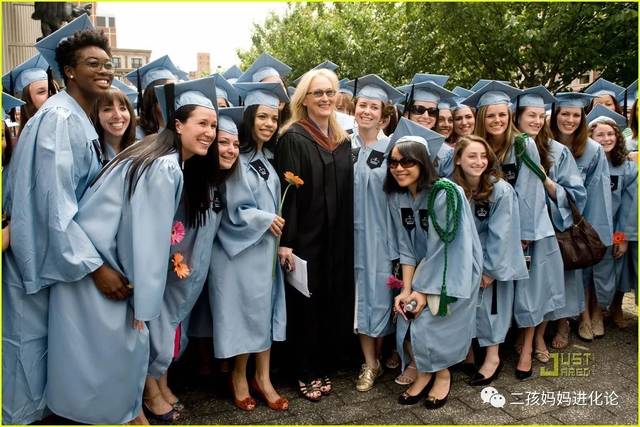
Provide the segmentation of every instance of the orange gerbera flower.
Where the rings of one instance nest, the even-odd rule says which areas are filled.
[[[304,181],[299,177],[292,172],[288,171],[284,173],[284,177],[288,184],[294,185],[298,188],[304,184]]]
[[[177,252],[172,256],[171,261],[174,267],[174,268],[183,263],[184,259],[183,255],[179,252]]]
[[[184,279],[189,276],[190,272],[190,269],[187,264],[181,263],[174,267],[174,270],[179,279]]]
[[[626,239],[626,236],[624,232],[614,232],[613,237],[613,244],[619,244],[623,243]]]

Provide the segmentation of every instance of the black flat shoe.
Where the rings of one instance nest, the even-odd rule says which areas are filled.
[[[424,403],[425,408],[430,410],[437,409],[443,407],[446,403],[448,399],[451,389],[451,383],[452,379],[450,377],[449,384],[449,388],[446,396],[442,399],[438,399],[434,397],[428,395]]]
[[[474,363],[465,362],[461,362],[455,366],[457,369],[469,377],[473,377],[474,375],[477,371]]]
[[[503,366],[503,362],[501,360],[493,374],[489,377],[485,377],[481,373],[477,372],[472,376],[468,382],[469,385],[474,386],[485,386],[490,384],[497,379],[500,372]]]
[[[515,373],[516,378],[520,380],[521,381],[523,381],[531,377],[533,372],[533,366],[527,371],[523,371],[516,368]]]
[[[435,374],[433,374],[431,378],[419,394],[414,396],[410,394],[406,391],[401,394],[398,399],[398,403],[402,405],[413,405],[417,403],[430,391],[435,379]]]

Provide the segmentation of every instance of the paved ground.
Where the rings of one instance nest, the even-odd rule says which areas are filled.
[[[262,403],[253,411],[245,412],[235,408],[230,400],[223,380],[213,380],[206,384],[198,384],[191,381],[177,381],[174,389],[186,406],[181,418],[180,424],[635,424],[638,420],[638,389],[637,374],[638,326],[636,308],[632,296],[628,295],[624,305],[626,313],[633,321],[628,329],[620,330],[606,322],[607,332],[605,337],[590,343],[581,342],[572,334],[571,346],[557,355],[560,376],[540,376],[541,363],[534,362],[535,378],[521,383],[514,377],[515,361],[512,357],[505,357],[505,366],[499,378],[492,385],[504,398],[504,407],[497,407],[501,398],[495,397],[490,403],[484,403],[479,388],[470,387],[464,382],[465,376],[460,372],[454,372],[452,390],[448,403],[441,409],[429,411],[420,404],[410,407],[399,405],[396,398],[405,388],[394,383],[397,371],[387,371],[371,392],[360,393],[355,390],[355,371],[342,372],[333,379],[335,392],[318,403],[312,403],[299,397],[296,390],[281,381],[275,381],[278,389],[290,400],[290,410],[284,413],[272,411]],[[566,376],[570,368],[584,376]],[[552,370],[554,361],[550,361],[545,368]]]

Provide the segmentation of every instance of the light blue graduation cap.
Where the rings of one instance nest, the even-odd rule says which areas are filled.
[[[625,129],[627,123],[625,117],[610,109],[602,105],[596,105],[587,116],[587,120],[590,127],[593,123],[602,122],[614,122],[619,128],[621,130]]]
[[[267,77],[274,76],[280,77],[281,79],[285,77],[293,70],[287,65],[266,53],[262,53],[257,59],[237,80],[236,83],[240,83],[251,82],[256,83],[260,82]]]
[[[6,93],[2,91],[2,107],[3,119],[7,125],[7,126],[11,127],[17,124],[11,121],[7,113],[8,113],[14,108],[21,107],[19,106],[25,105],[25,102]]]
[[[229,80],[230,79],[235,79],[237,80],[243,73],[241,69],[236,65],[233,65],[230,67],[222,73],[222,75],[225,79]]]
[[[423,126],[404,117],[401,117],[394,132],[391,136],[390,143],[393,144],[409,141],[417,142],[425,146],[427,153],[432,161],[434,162],[440,149],[445,140],[445,137]]]
[[[239,104],[239,95],[235,87],[224,78],[222,74],[217,73],[212,75],[215,79],[216,93],[218,98],[224,98],[229,104],[234,105]]]
[[[378,100],[387,103],[394,103],[399,100],[404,98],[404,94],[396,89],[381,78],[373,73],[345,83],[347,87],[355,88],[357,97],[361,97],[373,100]]]
[[[37,54],[5,74],[2,78],[2,86],[11,93],[20,97],[23,89],[33,82],[49,80],[46,72],[49,67],[49,65],[41,54]]]
[[[239,129],[241,125],[243,118],[244,107],[230,107],[228,108],[220,108],[218,111],[218,131],[223,131],[230,134],[235,135],[239,134]]]
[[[126,77],[142,92],[153,82],[160,79],[183,80],[187,80],[188,78],[187,74],[177,68],[167,54],[155,60],[152,61],[133,71],[127,74]]]
[[[535,87],[524,89],[517,99],[518,105],[520,107],[536,107],[545,108],[545,105],[554,103],[556,101],[555,97],[543,86],[541,85]]]
[[[455,97],[454,93],[444,88],[430,80],[426,80],[422,82],[414,85],[407,85],[397,88],[406,93],[410,93],[413,87],[413,94],[412,101],[419,101],[439,103],[441,99],[446,99]]]
[[[596,96],[591,94],[576,92],[566,92],[562,93],[556,93],[556,107],[568,107],[583,108],[587,107]]]
[[[51,34],[37,42],[34,46],[43,57],[46,62],[50,65],[52,70],[58,78],[62,79],[61,71],[58,63],[56,59],[55,51],[59,44],[65,39],[72,36],[75,32],[83,30],[91,30],[94,28],[87,14],[83,14]]]
[[[282,84],[273,82],[271,83],[248,83],[236,83],[235,86],[244,100],[244,106],[261,105],[277,108],[280,102],[288,102],[289,98],[282,85]]]
[[[474,92],[472,91],[459,86],[456,86],[456,87],[452,89],[452,91],[456,96],[456,97],[464,99],[467,98],[473,94]]]
[[[618,99],[617,99],[620,104],[624,104],[626,100],[626,105],[630,108],[635,100],[637,99],[638,81],[639,80],[635,80],[631,85],[618,95]]]
[[[430,81],[440,86],[444,87],[450,76],[443,75],[423,73],[416,73],[411,80],[410,84],[416,84],[421,83],[426,81]]]
[[[462,101],[472,95],[474,92],[466,89],[459,86],[456,86],[452,91],[456,96],[448,99],[450,108],[453,111],[463,108],[468,107],[462,103]]]
[[[200,106],[217,111],[217,101],[215,85],[215,80],[212,76],[185,82],[175,83],[174,90],[174,103],[173,107],[174,111],[186,105],[193,105]],[[165,94],[167,85],[161,85],[154,88],[161,110],[164,121],[167,123],[168,119],[168,112],[166,98]]]
[[[325,60],[325,61],[321,63],[314,67],[310,70],[325,69],[329,70],[335,73],[339,66],[331,61],[327,60]],[[292,82],[296,87],[301,80],[304,75],[304,72],[303,75],[302,75]]]
[[[112,86],[124,93],[134,107],[134,109],[137,104],[138,92],[133,88],[120,80],[114,78],[112,81]]]
[[[353,92],[353,87],[348,86],[349,79],[345,78],[339,81],[339,88],[338,92],[349,94],[352,96],[354,95]]]
[[[472,95],[465,99],[462,103],[469,106],[479,108],[488,105],[498,105],[503,104],[510,105],[510,100],[523,93],[522,91],[504,83],[497,81],[491,81],[480,88]]]
[[[496,80],[484,79],[480,79],[469,89],[473,92],[475,92],[482,87],[487,84],[493,81],[496,81],[508,85],[509,83],[508,81]]]
[[[585,89],[584,89],[583,93],[591,94],[597,96],[597,97],[607,95],[612,96],[615,100],[619,94],[624,92],[625,88],[602,78],[599,78],[592,84]]]
[[[458,108],[460,108],[458,102],[461,98],[457,96],[446,98],[440,100],[438,103],[437,108],[440,110],[454,110]]]

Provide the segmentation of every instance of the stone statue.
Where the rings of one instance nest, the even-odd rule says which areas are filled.
[[[78,7],[68,2],[34,2],[34,12],[30,18],[41,21],[42,36],[35,41],[38,41],[60,28],[64,22],[68,22],[83,14],[88,14],[91,8],[91,4],[86,4],[82,7]]]

